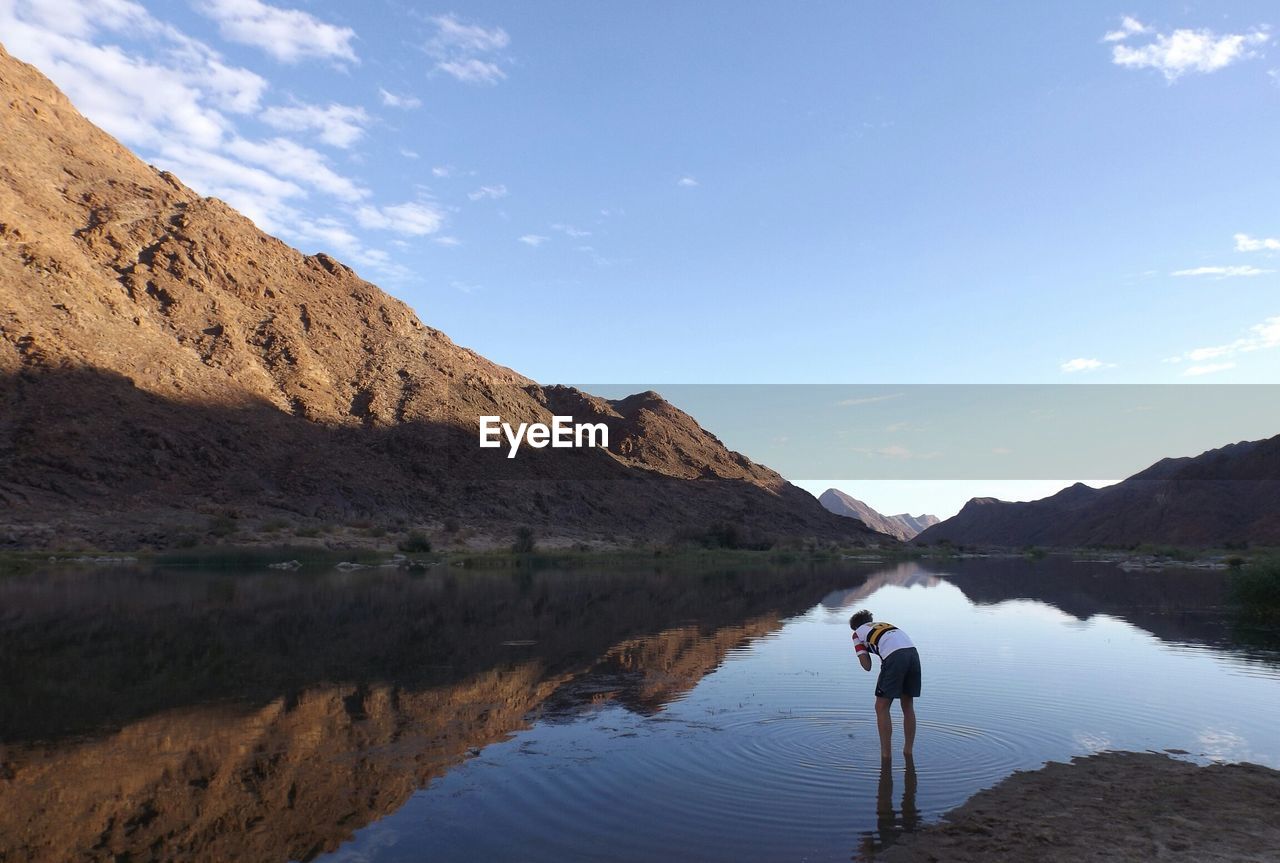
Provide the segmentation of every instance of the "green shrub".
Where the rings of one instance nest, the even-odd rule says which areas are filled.
[[[432,545],[430,539],[424,534],[418,531],[414,531],[409,533],[407,537],[398,544],[399,551],[407,553],[426,553],[432,551]]]
[[[218,515],[213,517],[209,520],[208,529],[208,533],[215,537],[222,538],[227,537],[237,532],[237,525],[235,519],[226,515]]]
[[[1231,596],[1244,616],[1255,619],[1280,620],[1280,559],[1272,558],[1252,563],[1237,570],[1231,576]]]
[[[511,550],[516,553],[530,553],[534,551],[535,547],[535,536],[531,527],[523,526],[516,530],[516,537]]]

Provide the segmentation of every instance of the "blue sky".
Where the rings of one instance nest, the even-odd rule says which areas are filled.
[[[735,383],[1270,382],[1280,379],[1280,177],[1280,51],[1275,3],[885,4],[478,2],[449,6],[382,0],[360,3],[241,0],[0,0],[0,42],[50,75],[91,119],[201,192],[221,196],[303,251],[329,251],[416,308],[423,320],[489,357],[547,383]]]

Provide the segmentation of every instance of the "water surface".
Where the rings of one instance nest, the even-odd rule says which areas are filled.
[[[1202,571],[1127,573],[1111,566],[1049,559],[691,571],[536,572],[396,571],[225,574],[190,570],[56,570],[0,581],[0,739],[0,858],[258,860],[745,860],[862,858],[1017,770],[1105,749],[1178,750],[1197,760],[1244,760],[1280,767],[1280,732],[1271,721],[1280,698],[1280,656],[1236,629],[1224,604],[1224,575]],[[874,674],[865,674],[852,655],[846,618],[863,605],[907,630],[923,653],[924,687],[913,770],[899,756],[883,771],[872,713]]]

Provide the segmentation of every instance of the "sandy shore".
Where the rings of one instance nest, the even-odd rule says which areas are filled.
[[[1074,760],[1071,764],[1052,763],[1037,771],[1017,773],[992,788],[981,792],[947,815],[945,821],[908,835],[875,859],[890,863],[960,863],[1005,860],[1077,863],[1082,860],[1137,861],[1280,861],[1280,771],[1251,764],[1198,766],[1156,754],[1108,753]]]

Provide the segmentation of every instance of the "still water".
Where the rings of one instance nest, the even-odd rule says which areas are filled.
[[[694,860],[863,859],[1015,771],[1102,750],[1174,750],[1193,760],[1245,760],[1280,768],[1280,652],[1234,625],[1225,604],[1225,575],[1201,571],[1130,573],[1105,564],[1048,559],[853,565],[719,571],[508,572],[372,570],[341,574],[318,564],[296,573],[62,568],[0,580],[0,860]],[[862,672],[851,650],[847,617],[861,606],[907,630],[922,654],[924,681],[913,770],[899,756],[882,771],[872,708],[875,675]]]

